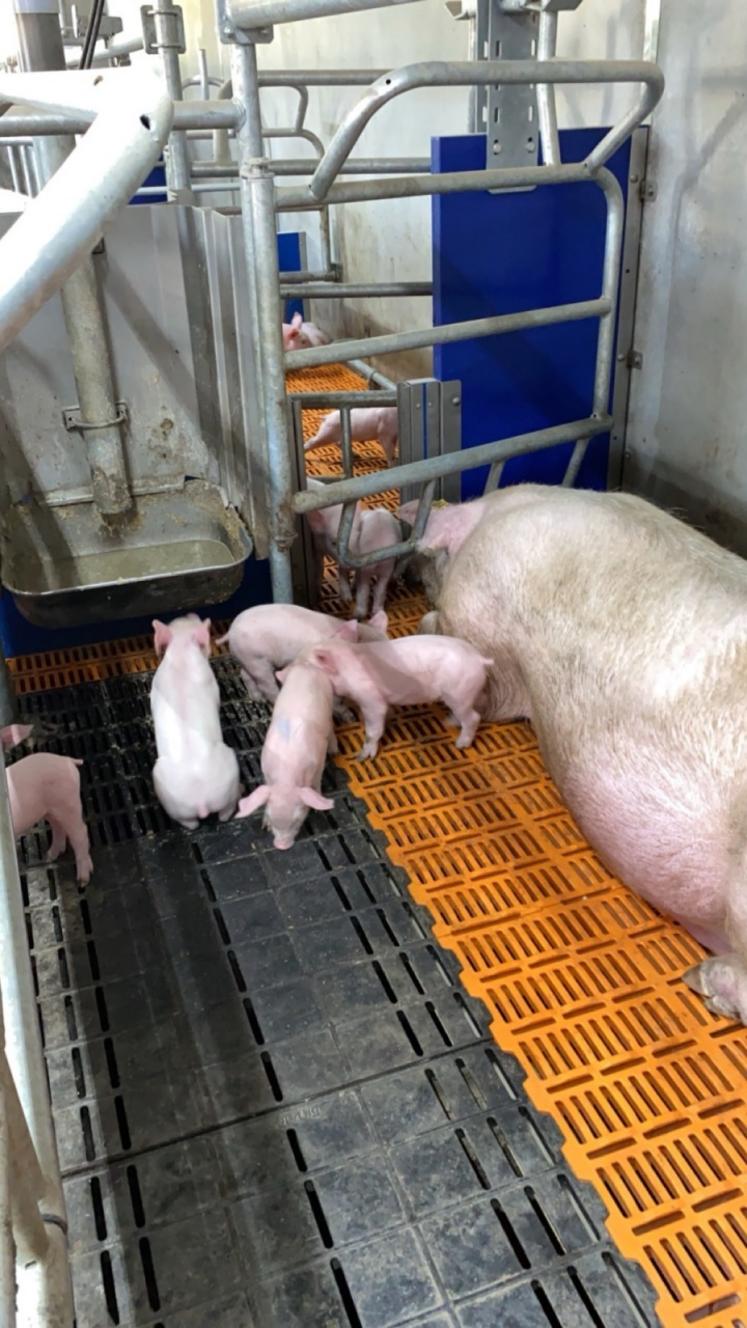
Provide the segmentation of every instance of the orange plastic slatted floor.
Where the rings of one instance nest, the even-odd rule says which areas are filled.
[[[394,716],[375,762],[356,763],[362,733],[356,725],[340,731],[341,762],[373,825],[386,834],[391,858],[408,872],[414,897],[431,911],[437,940],[459,956],[465,987],[487,1004],[497,1044],[516,1055],[526,1073],[526,1091],[535,1105],[553,1115],[565,1137],[564,1151],[575,1173],[595,1185],[609,1212],[608,1227],[622,1254],[640,1261],[658,1292],[660,1322],[667,1328],[747,1328],[747,1030],[712,1017],[681,981],[681,973],[702,954],[696,942],[613,879],[583,840],[547,775],[529,725],[483,725],[472,749],[459,753],[438,709],[420,707]],[[9,661],[19,690],[26,692],[151,668],[156,664],[147,638],[130,639]],[[420,599],[398,592],[390,605],[392,635],[411,632],[425,607]],[[291,378],[291,390],[360,386],[353,375],[336,367]],[[371,443],[356,448],[357,472],[381,467],[380,450]],[[315,452],[311,469],[320,474],[340,463],[332,448]],[[303,423],[308,437],[322,412],[307,412]],[[330,584],[326,584],[322,607],[337,609]]]

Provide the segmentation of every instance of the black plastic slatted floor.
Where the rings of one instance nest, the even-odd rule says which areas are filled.
[[[327,773],[335,811],[313,816],[292,852],[274,853],[256,818],[183,833],[169,822],[153,797],[149,677],[128,677],[24,698],[24,717],[36,721],[37,746],[84,757],[83,790],[96,867],[90,887],[79,895],[70,862],[45,866],[46,833],[30,835],[21,845],[29,931],[69,1215],[78,1328],[158,1328],[547,1328],[635,1328],[656,1324],[651,1290],[640,1272],[609,1246],[597,1197],[566,1172],[554,1123],[534,1112],[523,1095],[518,1068],[487,1037],[483,1009],[462,994],[451,959],[434,946],[427,925],[338,771]],[[238,751],[247,786],[257,781],[266,711],[248,702],[231,662],[218,661],[225,737]]]

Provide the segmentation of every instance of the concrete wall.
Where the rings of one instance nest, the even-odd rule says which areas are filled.
[[[747,554],[747,450],[745,446],[747,313],[747,176],[744,169],[747,98],[743,54],[747,46],[747,7],[742,0],[721,0],[704,25],[698,0],[680,0],[663,8],[659,55],[667,80],[666,94],[653,124],[649,174],[658,192],[645,207],[635,344],[642,354],[642,368],[634,373],[627,444],[631,455],[624,469],[624,484],[668,506],[680,507],[718,539]]]

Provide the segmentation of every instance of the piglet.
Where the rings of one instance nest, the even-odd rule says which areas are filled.
[[[156,655],[166,651],[153,679],[150,696],[158,758],[152,771],[156,795],[167,813],[186,828],[194,829],[200,820],[215,812],[225,821],[234,813],[240,790],[238,764],[235,752],[223,742],[219,714],[219,689],[209,662],[210,646],[210,619],[202,620],[192,613],[173,621],[167,626],[157,620],[153,621]]]
[[[16,837],[20,837],[41,820],[47,820],[52,830],[52,841],[48,859],[53,862],[65,849],[68,839],[74,851],[77,881],[82,885],[87,884],[93,871],[87,829],[83,819],[80,792],[79,760],[51,753],[42,752],[26,756],[6,769],[11,817]],[[13,725],[0,730],[3,747],[13,747],[29,735],[32,726]]]
[[[334,802],[320,793],[320,786],[326,755],[337,750],[332,722],[333,690],[331,678],[302,657],[277,675],[282,684],[262,750],[261,765],[265,782],[240,801],[237,817],[247,816],[265,806],[264,824],[272,831],[274,848],[285,850],[292,846],[310,809],[329,810]]]
[[[387,459],[387,465],[391,465],[396,453],[398,438],[398,411],[396,407],[379,407],[354,408],[350,413],[351,431],[351,440],[357,442],[378,441]],[[341,442],[342,434],[341,416],[339,411],[333,411],[325,417],[315,436],[306,442],[304,451],[308,452],[322,446]]]
[[[442,701],[452,710],[450,721],[461,728],[455,744],[460,748],[470,746],[480,720],[478,705],[485,686],[487,668],[492,662],[464,641],[437,635],[407,637],[392,641],[360,645],[332,642],[312,648],[308,653],[308,661],[330,676],[336,693],[351,700],[359,707],[364,724],[366,740],[358,758],[375,757],[385,724],[388,706]]]
[[[231,653],[242,665],[242,677],[252,699],[263,699],[273,704],[280,691],[274,671],[289,665],[307,647],[340,635],[349,640],[386,640],[387,616],[383,609],[367,623],[348,621],[296,605],[268,604],[253,607],[239,614],[224,637],[220,638],[217,644],[228,642]]]
[[[401,528],[399,522],[387,509],[379,507],[364,509],[356,508],[349,544],[350,553],[357,556],[394,545],[401,541]],[[328,555],[338,562],[338,590],[343,603],[349,604],[353,598],[347,571],[337,560],[336,540],[342,515],[342,504],[306,513],[319,556]],[[361,620],[367,615],[372,585],[375,579],[372,607],[374,616],[383,609],[388,586],[395,569],[396,559],[391,558],[354,571],[355,615]],[[307,477],[307,488],[323,488],[322,482]]]
[[[293,315],[290,325],[283,322],[282,328],[283,342],[285,350],[296,350],[329,344],[330,337],[313,323],[305,322],[299,312]]]

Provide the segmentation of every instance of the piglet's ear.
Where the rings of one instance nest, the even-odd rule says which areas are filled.
[[[358,629],[359,625],[357,620],[353,619],[341,623],[339,628],[335,634],[335,639],[345,641],[358,641]]]
[[[370,618],[368,625],[386,634],[388,630],[388,616],[385,610],[381,609]]]
[[[410,524],[413,524],[419,504],[418,499],[407,502],[399,507],[397,515]]]
[[[321,811],[333,809],[334,804],[334,800],[324,797],[320,792],[309,786],[299,788],[299,794],[301,799],[305,805],[313,809]]]
[[[201,621],[192,634],[192,640],[199,646],[204,649],[209,653],[211,644],[211,637],[210,633],[211,623],[211,619],[206,619]]]
[[[268,799],[270,790],[268,785],[264,784],[259,786],[248,796],[240,800],[235,819],[243,818],[250,815],[257,810],[264,806]]]
[[[277,681],[282,685],[285,681],[287,677],[289,670],[290,666],[286,666],[284,669],[276,670],[275,675]]]
[[[12,748],[22,742],[32,733],[33,725],[13,724],[0,729],[0,742],[3,748]]]
[[[303,323],[303,317],[300,312],[296,312],[292,317],[291,323],[291,327],[295,329],[300,329]]]
[[[310,663],[327,673],[332,673],[335,671],[334,658],[331,652],[323,646],[313,647],[307,657]]]
[[[158,656],[168,647],[172,640],[173,634],[170,627],[158,620],[153,620],[152,625],[154,632],[154,645],[155,651]]]

